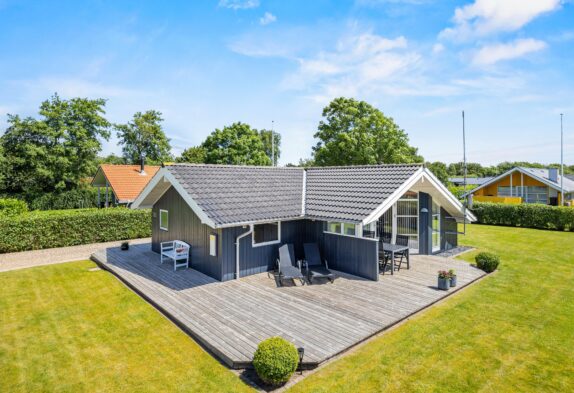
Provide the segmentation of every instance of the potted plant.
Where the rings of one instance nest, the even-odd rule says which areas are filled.
[[[438,272],[438,289],[443,290],[448,290],[450,287],[450,276],[449,272],[445,270],[442,270]]]
[[[456,287],[457,279],[456,272],[452,269],[451,269],[447,272],[449,273],[450,283],[450,287]]]

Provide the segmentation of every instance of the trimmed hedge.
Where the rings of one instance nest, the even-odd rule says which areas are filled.
[[[574,208],[570,207],[553,206],[538,204],[518,204],[484,203],[474,202],[472,209],[473,213],[477,216],[478,222],[484,224],[522,227],[566,231],[574,231]]]
[[[261,342],[258,346],[253,359],[253,365],[258,375],[265,383],[276,386],[287,382],[296,370],[298,365],[299,359],[298,352],[294,345],[283,338],[279,337],[271,337]]]
[[[18,199],[10,198],[2,198],[0,201],[0,216],[10,216],[22,214],[28,211],[28,207],[26,202]]]
[[[12,252],[79,245],[85,244],[147,237],[151,236],[151,210],[135,210],[119,207],[120,208],[36,211],[15,216],[7,217],[0,216],[0,253]]]

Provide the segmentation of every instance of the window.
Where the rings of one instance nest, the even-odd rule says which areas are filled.
[[[345,235],[350,236],[357,236],[357,227],[355,224],[338,222],[327,222],[324,231],[330,233]]]
[[[217,235],[215,234],[210,234],[209,237],[209,255],[212,256],[217,256]]]
[[[260,246],[278,243],[280,242],[280,222],[274,222],[272,223],[258,224],[254,225],[253,234],[253,246]]]
[[[160,217],[160,221],[159,225],[161,230],[168,231],[169,217],[168,211],[166,210],[162,210],[160,209],[159,213]]]
[[[327,227],[327,231],[332,233],[336,233],[340,234],[341,232],[341,223],[339,222],[328,222]]]
[[[343,226],[343,234],[351,236],[355,236],[356,234],[356,232],[355,225],[353,224],[344,223]]]

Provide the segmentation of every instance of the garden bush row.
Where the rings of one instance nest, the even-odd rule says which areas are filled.
[[[472,209],[473,213],[477,216],[478,222],[483,224],[511,226],[566,231],[574,231],[574,207],[569,207],[553,206],[538,204],[520,204],[516,205],[496,203],[480,203],[474,202]]]
[[[104,209],[84,209],[68,210],[36,211],[12,216],[0,215],[0,253],[69,246],[119,240],[147,237],[151,236],[151,210],[135,210],[119,207]]]

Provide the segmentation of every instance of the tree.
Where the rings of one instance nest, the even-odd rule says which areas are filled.
[[[449,175],[447,169],[447,165],[444,163],[436,161],[431,163],[429,162],[426,163],[426,167],[445,185],[447,185],[450,183],[448,179]]]
[[[144,113],[138,112],[133,116],[133,120],[125,124],[115,124],[116,132],[122,146],[123,156],[128,163],[139,163],[143,154],[150,163],[159,163],[171,160],[170,152],[171,148],[169,141],[164,132],[160,123],[163,121],[160,111],[150,110]]]
[[[315,164],[319,166],[379,164],[386,163],[407,163],[422,162],[422,157],[417,154],[417,149],[409,145],[408,135],[391,118],[387,117],[379,110],[363,101],[359,101],[349,98],[340,97],[333,100],[323,111],[322,116],[326,119],[319,122],[318,131],[314,136],[320,140],[313,148],[313,152]]]
[[[272,131],[263,129],[263,130],[258,131],[263,144],[266,155],[276,164],[280,156],[281,135],[275,132],[273,132],[274,140],[274,147],[273,145],[271,135],[272,135]],[[273,158],[273,151],[274,153],[274,161]]]
[[[107,156],[103,157],[98,157],[97,160],[98,165],[105,164],[111,164],[118,165],[125,164],[126,162],[124,158],[116,155],[112,153]]]
[[[8,115],[8,128],[0,140],[6,159],[5,177],[6,191],[10,193],[21,193],[31,198],[41,193],[67,190],[79,187],[83,179],[95,173],[97,153],[101,150],[100,138],[108,139],[110,123],[103,117],[105,100],[97,99],[74,98],[70,100],[63,100],[56,94],[41,104],[39,114],[43,117],[38,120],[31,117],[23,119],[16,115]]]
[[[248,124],[238,122],[220,129],[217,129],[208,136],[201,146],[206,150],[205,163],[214,164],[245,165],[260,165],[267,166],[271,165],[271,158],[266,154],[264,145],[257,130],[251,128]]]
[[[176,159],[176,162],[181,163],[196,163],[200,164],[205,163],[206,157],[206,149],[200,146],[196,146],[185,149],[182,153],[181,156]]]

